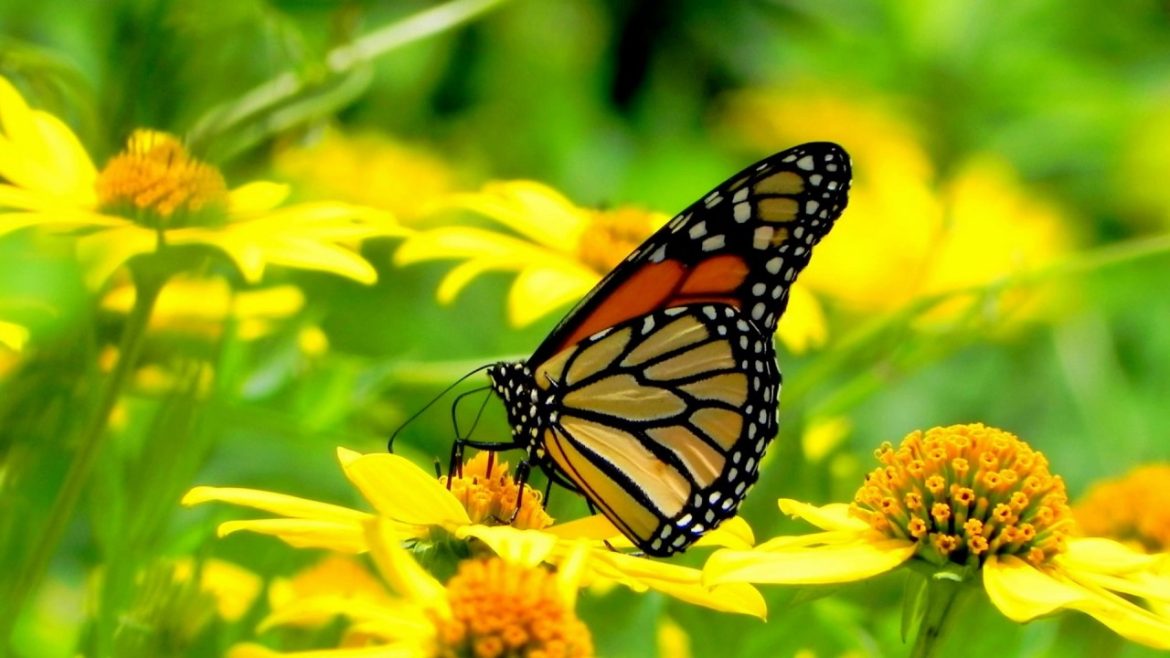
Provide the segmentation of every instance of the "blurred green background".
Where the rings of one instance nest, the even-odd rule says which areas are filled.
[[[99,167],[141,126],[184,136],[193,152],[222,168],[230,186],[257,178],[289,182],[298,200],[333,199],[385,208],[414,231],[455,223],[494,226],[474,214],[428,211],[434,200],[499,179],[537,179],[585,208],[638,207],[671,214],[752,160],[801,141],[835,139],[853,154],[857,181],[851,206],[817,254],[805,280],[821,311],[824,337],[809,346],[780,345],[785,381],[780,433],[744,513],[760,538],[802,527],[778,518],[779,495],[820,503],[851,498],[878,444],[933,425],[980,421],[1012,431],[1046,454],[1075,499],[1095,480],[1170,457],[1168,278],[1170,274],[1170,3],[1130,0],[1109,4],[1041,0],[646,2],[555,0],[479,2],[44,0],[0,3],[0,71],[32,106],[58,116],[75,131]],[[285,286],[301,297],[249,334],[239,316],[211,322],[212,329],[151,330],[141,361],[181,383],[161,386],[137,378],[121,399],[95,473],[34,600],[17,623],[11,650],[17,656],[104,655],[125,622],[166,625],[180,608],[143,600],[142,572],[161,558],[220,556],[266,577],[288,573],[316,558],[262,537],[214,538],[214,525],[239,511],[179,508],[178,498],[194,484],[256,487],[349,505],[359,504],[337,466],[333,447],[383,451],[387,435],[457,377],[479,363],[528,354],[561,316],[556,311],[523,328],[506,320],[510,271],[479,276],[449,305],[435,299],[451,260],[395,267],[396,237],[360,247],[380,278],[369,286],[329,274],[270,268],[261,287]],[[0,236],[0,318],[29,330],[21,349],[0,345],[0,534],[5,566],[24,561],[62,480],[103,376],[102,354],[116,344],[125,315],[106,301],[114,284],[90,288],[68,241],[27,229]],[[769,589],[769,624],[623,591],[584,596],[581,605],[602,656],[655,656],[657,626],[667,617],[683,625],[694,656],[900,656],[900,575],[830,592]],[[962,655],[1146,655],[1148,651],[1108,640],[1094,622],[1078,619],[1015,626],[984,605],[971,612],[952,647]],[[212,622],[174,644],[121,655],[218,655],[234,641],[253,637],[259,603],[244,620]],[[443,401],[405,429],[399,450],[423,466],[446,457],[453,430]],[[338,56],[357,39],[397,27],[398,40],[361,62]],[[478,433],[504,436],[503,408],[492,402]],[[552,510],[561,519],[585,514],[584,503],[560,494]],[[411,20],[436,6],[451,10],[451,25]],[[253,290],[223,264],[216,269],[240,293]],[[287,96],[264,95],[273,79],[294,81]],[[195,387],[192,371],[206,371],[210,384]],[[96,573],[123,587],[95,588]]]

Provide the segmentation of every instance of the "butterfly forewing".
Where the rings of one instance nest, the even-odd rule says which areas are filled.
[[[778,153],[739,172],[669,221],[605,278],[574,308],[532,355],[528,364],[540,364],[561,350],[601,330],[661,308],[701,302],[724,303],[739,309],[765,332],[772,333],[786,305],[789,286],[809,260],[811,249],[828,231],[845,206],[851,174],[850,160],[842,148],[833,143],[810,143]]]

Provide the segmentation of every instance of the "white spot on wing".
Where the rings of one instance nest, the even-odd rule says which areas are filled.
[[[773,237],[775,230],[770,226],[760,226],[755,229],[753,236],[753,247],[760,250],[765,249],[770,246],[772,237]]]
[[[703,241],[701,246],[703,251],[712,251],[723,248],[725,245],[725,236],[721,234],[719,235],[711,236]]]

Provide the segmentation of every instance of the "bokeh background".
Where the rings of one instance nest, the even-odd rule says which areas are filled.
[[[527,355],[603,268],[573,244],[541,245],[525,230],[572,215],[591,236],[629,214],[634,237],[648,213],[674,213],[747,163],[800,141],[835,140],[855,158],[852,204],[812,259],[778,348],[785,381],[779,436],[743,512],[760,538],[801,527],[775,511],[779,495],[820,503],[850,500],[880,443],[932,425],[980,421],[1012,431],[1046,454],[1076,500],[1097,480],[1170,458],[1170,329],[1170,3],[1154,0],[1094,3],[1048,0],[625,2],[619,0],[397,1],[42,0],[0,3],[0,72],[33,107],[54,114],[74,131],[99,169],[138,127],[184,137],[193,154],[220,167],[230,186],[259,178],[288,184],[296,201],[337,200],[388,212],[403,233],[353,246],[378,274],[374,283],[299,268],[271,266],[259,282],[246,282],[227,259],[211,260],[159,305],[138,365],[114,408],[96,469],[34,595],[17,617],[10,647],[15,656],[219,655],[236,640],[256,638],[263,596],[233,620],[203,614],[150,579],[158,563],[228,560],[268,583],[321,557],[255,535],[215,539],[215,525],[240,511],[180,508],[180,495],[196,484],[257,487],[348,505],[360,504],[337,466],[334,447],[381,451],[390,433],[458,377],[479,364]],[[0,534],[4,572],[26,564],[94,407],[134,296],[123,271],[94,284],[70,233],[0,229],[0,320],[10,327],[0,346]],[[587,593],[580,604],[602,656],[877,656],[902,654],[900,575],[848,587],[799,591],[768,588],[768,624],[623,591]],[[1149,651],[1112,640],[1086,617],[1016,626],[984,604],[971,610],[953,644],[961,655],[1147,655]],[[425,467],[446,456],[454,433],[445,398],[402,430],[397,449]],[[540,182],[541,203],[519,204],[511,224],[483,210],[494,183]],[[450,227],[475,228],[536,249],[526,261],[491,239],[446,251],[426,239]],[[298,636],[258,636],[285,648],[321,646],[336,627]],[[476,430],[484,438],[507,433],[501,405],[492,402]],[[453,293],[450,273],[478,252],[488,259]],[[562,493],[551,507],[558,519],[584,515],[584,503]],[[129,626],[154,639],[120,646]],[[541,269],[514,290],[518,270]],[[397,253],[415,239],[417,259]],[[1170,494],[1144,502],[1164,510]]]

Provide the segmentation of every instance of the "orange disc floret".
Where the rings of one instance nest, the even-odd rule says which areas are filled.
[[[1160,463],[1138,467],[1122,477],[1101,482],[1091,487],[1074,508],[1074,514],[1081,530],[1090,535],[1109,537],[1138,544],[1152,552],[1170,551],[1170,486],[1170,463]]]
[[[495,524],[506,524],[510,521],[514,527],[522,529],[542,529],[551,525],[554,521],[544,510],[541,493],[524,484],[517,484],[509,472],[509,463],[502,461],[495,461],[493,452],[480,452],[464,464],[459,474],[452,478],[444,476],[439,479],[463,505],[467,511],[472,523]]]
[[[1011,433],[979,424],[966,424],[913,432],[896,448],[886,442],[875,454],[882,466],[872,471],[854,499],[853,512],[876,530],[890,536],[917,540],[919,556],[934,563],[981,564],[990,555],[1014,554],[1039,566],[1061,551],[1072,523],[1063,481],[1049,472],[1047,459]],[[923,511],[912,517],[891,516],[881,502],[889,499],[905,501],[908,508]]]
[[[642,243],[662,224],[665,218],[657,214],[634,208],[621,208],[611,211],[593,211],[589,213],[591,221],[581,235],[577,248],[577,258],[584,265],[601,275],[613,270],[627,255]]]
[[[126,148],[107,163],[97,178],[96,189],[100,207],[107,210],[128,211],[154,228],[173,228],[197,223],[193,218],[224,211],[227,206],[227,188],[222,174],[214,167],[192,157],[177,138],[165,133],[148,130],[137,130],[129,138]]]
[[[497,558],[464,560],[447,585],[447,595],[451,613],[449,618],[438,620],[437,647],[436,656],[443,658],[588,658],[594,654],[589,630],[560,595],[554,574],[542,567],[522,567]]]

